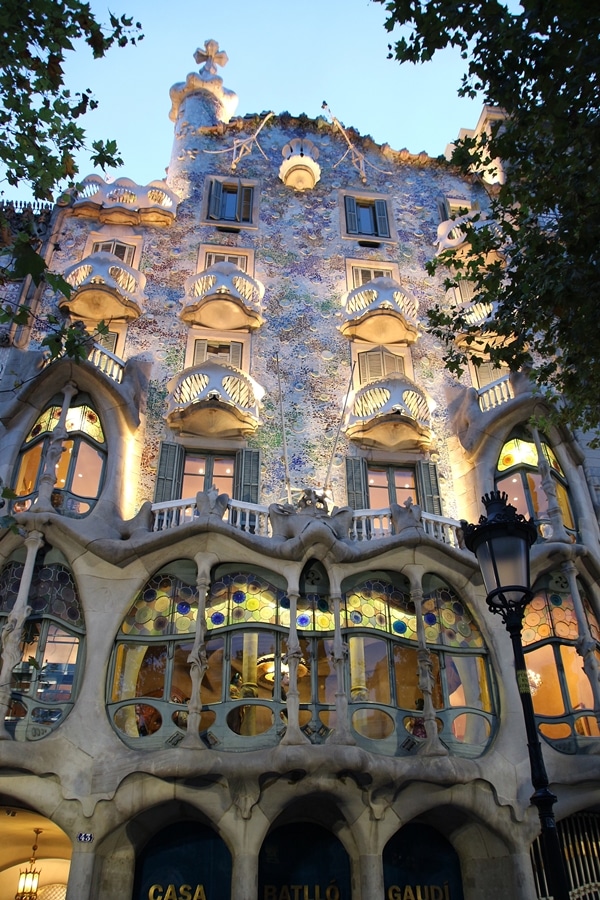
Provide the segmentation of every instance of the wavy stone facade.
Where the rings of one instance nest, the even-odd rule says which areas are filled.
[[[472,368],[458,382],[443,367],[440,347],[423,329],[428,308],[444,299],[443,278],[429,278],[424,268],[451,216],[487,203],[483,184],[464,180],[444,161],[381,147],[330,118],[264,114],[230,119],[236,96],[224,89],[216,68],[227,60],[213,41],[195,55],[203,69],[172,89],[175,142],[167,179],[141,188],[127,178],[108,185],[95,175],[56,208],[44,241],[48,262],[74,285],[69,299],[24,284],[18,299],[39,315],[33,328],[7,331],[0,355],[0,476],[18,495],[8,506],[19,527],[0,534],[0,624],[2,628],[0,782],[6,840],[0,852],[0,894],[12,897],[38,827],[41,900],[164,900],[494,900],[545,896],[523,723],[508,634],[488,613],[476,559],[464,546],[458,519],[478,521],[481,494],[496,487],[536,522],[539,538],[532,550],[533,599],[525,614],[523,639],[540,735],[565,844],[582,848],[570,858],[572,885],[584,898],[600,880],[593,862],[600,796],[599,737],[600,560],[596,458],[585,442],[553,428],[544,434],[530,423],[545,408],[524,374]],[[48,360],[42,349],[43,321],[60,310],[91,332],[86,361]],[[101,312],[109,334],[94,332]]]

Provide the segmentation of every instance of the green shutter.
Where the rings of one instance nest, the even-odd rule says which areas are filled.
[[[158,503],[175,499],[179,499],[182,487],[185,450],[180,444],[169,442],[161,442],[154,501]]]
[[[235,463],[234,492],[234,498],[244,502],[255,503],[259,503],[260,469],[260,450],[245,449],[237,451]]]
[[[212,219],[222,219],[222,201],[223,187],[222,183],[216,180],[212,180],[210,183],[209,208],[208,217]]]
[[[242,186],[240,183],[237,193],[237,204],[236,217],[237,221],[245,223],[252,223],[253,187],[249,186]]]
[[[358,234],[358,219],[357,214],[356,201],[354,197],[346,195],[344,198],[346,219],[346,231],[350,234]]]
[[[353,510],[369,508],[368,480],[367,479],[367,465],[366,460],[360,458],[346,457],[346,471],[348,504]]]
[[[416,471],[417,477],[418,498],[421,506],[424,511],[437,515],[442,515],[442,509],[437,468],[436,464],[430,462],[422,461],[417,463]]]
[[[375,208],[377,227],[377,235],[381,237],[390,237],[390,234],[387,211],[387,205],[385,200],[375,200]]]

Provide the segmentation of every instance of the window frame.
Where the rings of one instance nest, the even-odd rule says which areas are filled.
[[[403,374],[412,381],[414,381],[414,372],[411,349],[405,344],[374,344],[354,339],[351,343],[351,360],[354,367],[353,385],[356,392],[377,379],[362,382],[361,377],[361,367],[360,358],[362,353],[381,351],[382,357],[382,373],[379,377],[384,378],[385,365],[384,360],[384,354],[388,353],[395,357],[402,359],[404,368]]]
[[[226,259],[222,260],[209,261],[209,256],[215,256],[234,257],[245,262],[245,267],[239,266],[238,263],[234,263],[247,275],[254,278],[254,269],[255,255],[254,250],[247,248],[239,248],[235,246],[220,245],[214,244],[201,244],[199,250],[198,257],[197,272],[200,273],[218,262],[225,261],[231,261]]]
[[[130,263],[122,260],[124,264],[134,269],[139,269],[143,244],[143,237],[135,234],[126,226],[112,226],[108,225],[103,229],[90,232],[87,238],[82,259],[95,253],[108,251],[93,250],[94,246],[98,244],[119,243],[133,248],[133,252]]]
[[[233,176],[210,175],[205,179],[204,200],[202,211],[202,220],[204,224],[214,226],[221,230],[237,232],[242,229],[251,229],[256,230],[258,226],[259,204],[259,186],[257,181],[252,179],[243,179]],[[225,193],[233,195],[233,187],[237,196],[236,207],[236,213],[234,217],[226,217],[224,213]],[[245,218],[245,209],[246,203],[248,207],[248,218]],[[244,197],[244,192],[251,192]]]
[[[251,342],[251,333],[235,331],[221,331],[199,326],[191,326],[188,330],[186,349],[184,364],[184,369],[190,369],[203,363],[195,363],[197,351],[196,345],[198,341],[204,341],[222,344],[240,344],[241,365],[236,367],[247,374],[250,374]],[[235,363],[222,363],[226,364],[235,365]]]
[[[373,277],[388,277],[399,283],[400,277],[399,268],[398,264],[393,262],[368,259],[346,258],[346,275],[347,291],[353,291],[363,286],[369,282],[357,281],[357,273],[361,270],[369,270],[374,273],[379,267],[387,273],[382,276],[373,275]]]
[[[358,191],[342,191],[339,195],[339,200],[341,231],[341,238],[358,241],[368,246],[383,243],[395,243],[396,239],[392,231],[393,221],[391,198],[382,194]],[[360,231],[359,208],[368,208],[372,210],[372,217],[373,231]]]

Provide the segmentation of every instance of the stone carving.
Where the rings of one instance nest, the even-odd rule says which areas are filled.
[[[413,503],[412,497],[408,497],[403,506],[396,504],[390,504],[390,509],[395,535],[407,528],[417,528],[424,531],[424,527],[421,519],[422,515],[422,511],[420,506]]]
[[[196,504],[199,515],[202,516],[215,515],[221,519],[226,512],[229,500],[229,497],[227,493],[219,494],[217,487],[213,484],[209,491],[205,492],[198,492],[196,496]]]
[[[297,537],[307,526],[311,520],[317,520],[327,526],[337,539],[347,539],[352,520],[353,512],[350,507],[333,507],[329,512],[329,504],[331,500],[331,494],[327,489],[317,488],[306,488],[295,505],[288,503],[274,503],[269,506],[269,516],[274,537],[289,539]]]

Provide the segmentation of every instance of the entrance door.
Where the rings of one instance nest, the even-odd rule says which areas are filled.
[[[138,856],[132,900],[225,900],[231,896],[231,855],[223,840],[208,826],[193,822],[179,822],[162,830],[153,837]]]

